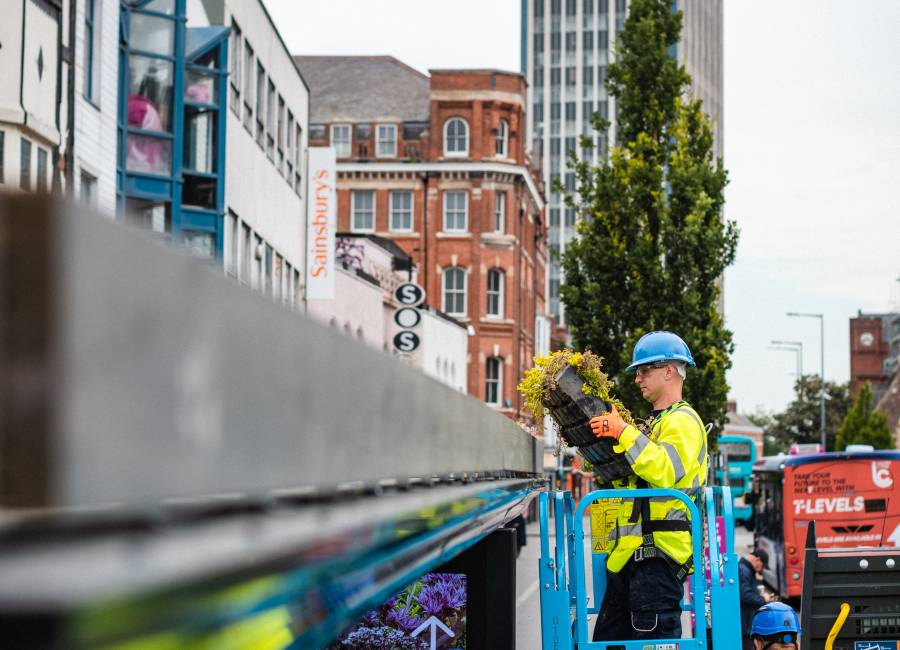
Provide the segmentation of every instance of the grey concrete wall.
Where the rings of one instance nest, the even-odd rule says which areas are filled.
[[[332,489],[343,483],[504,470],[532,472],[535,466],[534,440],[513,423],[472,398],[439,384],[413,368],[285,309],[224,278],[219,269],[95,215],[66,213],[31,197],[0,197],[0,432],[0,506],[86,506],[103,504],[146,505],[167,499],[217,494],[262,497],[275,490]]]

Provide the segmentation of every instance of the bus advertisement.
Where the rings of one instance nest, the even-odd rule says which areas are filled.
[[[866,451],[862,452],[836,452],[763,458],[753,469],[753,498],[755,509],[755,544],[768,552],[769,561],[762,571],[765,582],[783,597],[799,597],[802,589],[804,548],[809,521],[816,520],[816,544],[819,549],[858,547],[900,547],[900,451]]]
[[[733,505],[735,521],[745,523],[748,527],[752,526],[753,506],[744,499],[751,491],[752,470],[756,459],[756,446],[754,441],[748,437],[736,435],[726,435],[718,438],[718,449],[721,456],[721,462],[715,473],[716,485],[730,485],[734,501]]]

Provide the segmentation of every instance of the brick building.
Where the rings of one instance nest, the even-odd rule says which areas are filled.
[[[491,70],[432,70],[429,77],[386,55],[382,57],[294,57],[311,90],[310,145],[334,145],[338,159],[338,232],[369,233],[394,241],[413,257],[429,304],[470,327],[467,373],[468,392],[514,418],[523,410],[515,386],[535,353],[549,348],[550,321],[545,308],[546,232],[541,182],[525,151],[525,79],[521,74]]]
[[[855,395],[859,387],[867,381],[871,384],[875,403],[877,403],[896,372],[900,355],[900,314],[895,313],[879,314],[865,314],[859,311],[858,316],[850,319],[850,381],[851,392]]]

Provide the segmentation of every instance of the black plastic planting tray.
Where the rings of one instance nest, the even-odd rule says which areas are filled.
[[[597,476],[603,481],[608,481],[625,478],[633,474],[624,454],[614,452],[613,447],[616,443],[612,438],[596,438],[588,423],[591,418],[611,411],[611,406],[599,398],[583,393],[583,380],[572,366],[567,366],[555,378],[556,388],[544,399],[544,405],[557,425],[560,434],[568,445],[576,447],[581,455],[594,465]]]

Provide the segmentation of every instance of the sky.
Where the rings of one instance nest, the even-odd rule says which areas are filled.
[[[895,31],[900,22],[900,1],[868,0],[850,3],[840,0],[724,0],[724,126],[725,164],[731,178],[726,193],[726,215],[742,230],[737,259],[725,275],[725,316],[736,346],[728,379],[740,412],[781,411],[792,399],[797,355],[771,348],[771,340],[802,341],[804,373],[818,373],[821,357],[818,319],[786,317],[788,311],[824,314],[826,380],[843,382],[849,380],[849,319],[859,312],[900,311],[900,117],[900,42]],[[296,54],[389,54],[422,71],[434,68],[491,67],[518,71],[520,58],[520,0],[331,0],[327,3],[264,0],[290,49]]]

